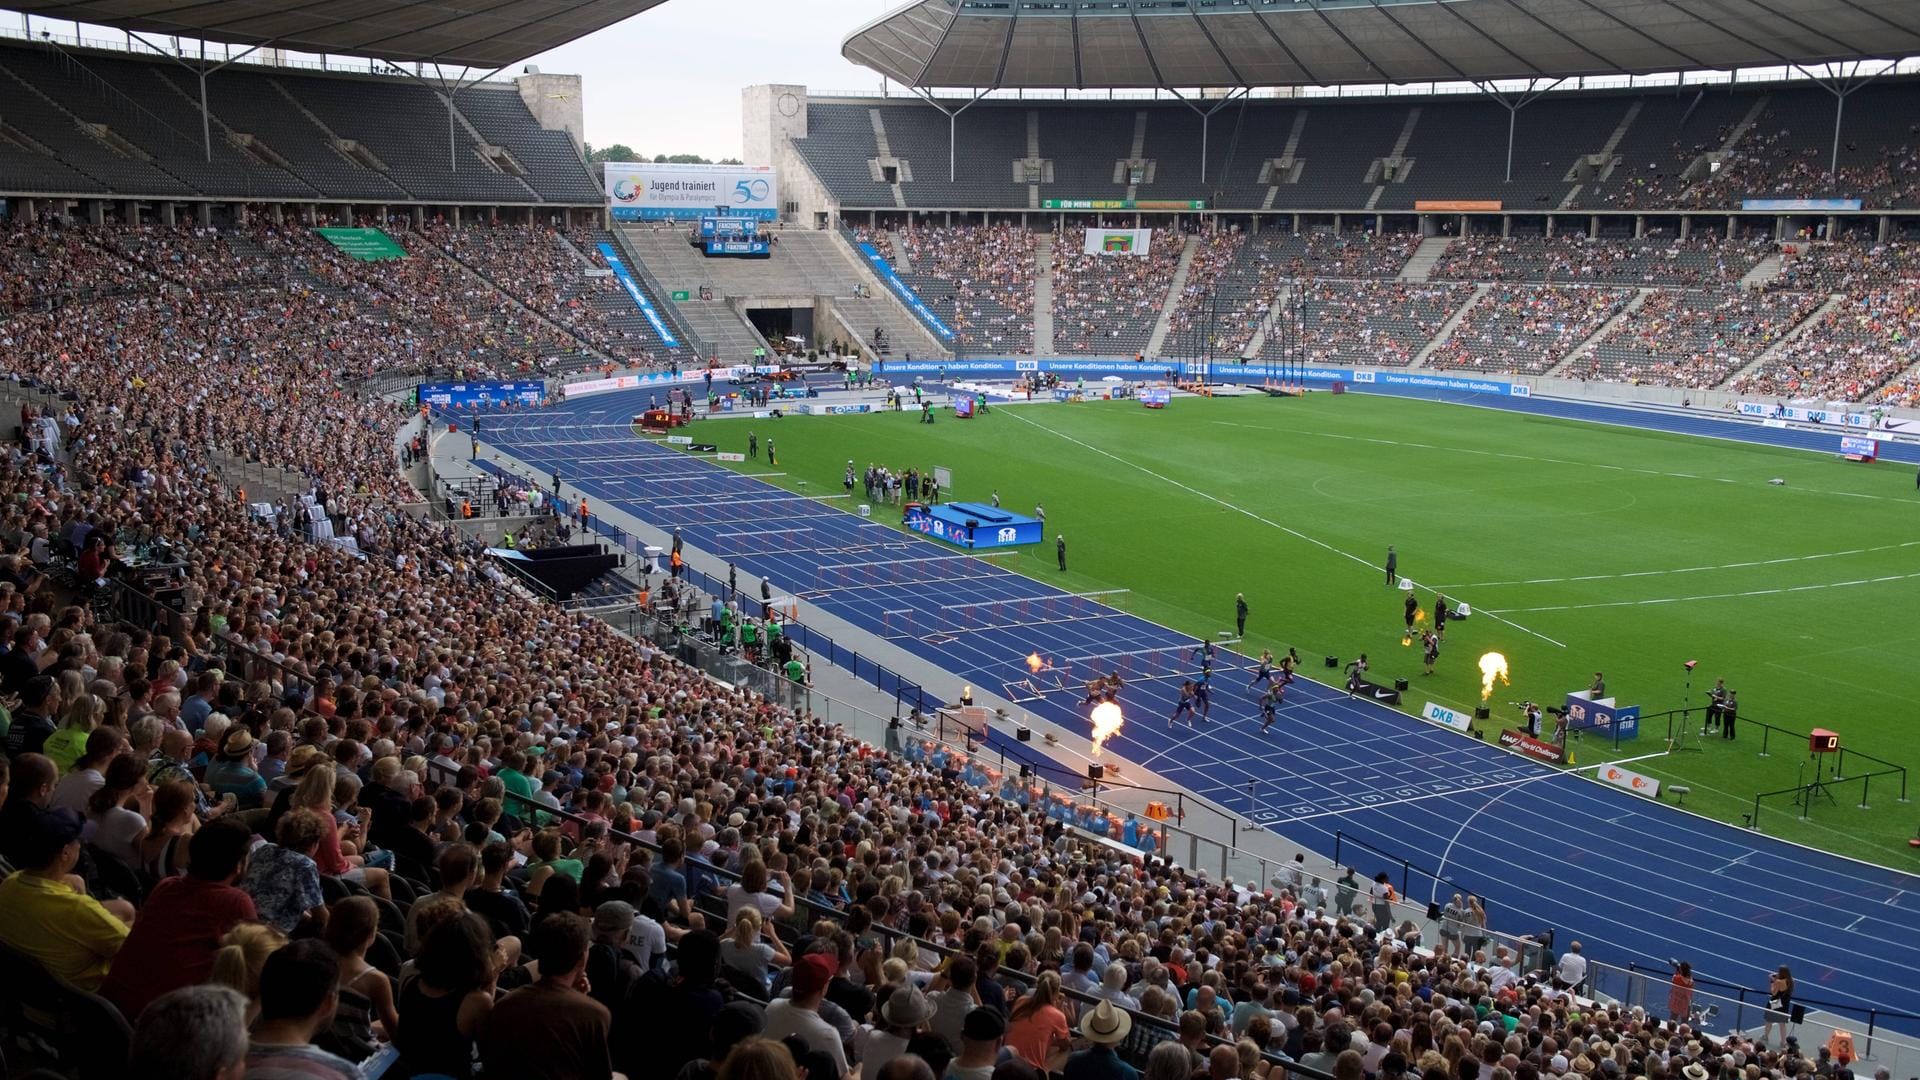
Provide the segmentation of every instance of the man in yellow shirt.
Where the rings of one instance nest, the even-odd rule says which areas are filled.
[[[36,960],[53,975],[83,990],[96,991],[129,933],[127,922],[66,881],[80,858],[82,818],[69,809],[43,810],[34,817],[22,848],[23,866],[0,884],[0,944]]]

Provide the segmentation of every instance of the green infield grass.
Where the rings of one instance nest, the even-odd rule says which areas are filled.
[[[1048,541],[994,562],[1074,592],[1117,590],[1117,606],[1196,636],[1232,634],[1234,593],[1245,592],[1251,611],[1242,653],[1298,648],[1310,677],[1327,677],[1319,658],[1369,653],[1376,679],[1408,678],[1410,712],[1431,701],[1465,711],[1481,701],[1478,657],[1493,650],[1508,658],[1512,685],[1495,687],[1487,736],[1517,717],[1509,701],[1556,703],[1604,670],[1610,694],[1653,715],[1693,704],[1689,749],[1637,763],[1639,771],[1692,788],[1686,808],[1739,824],[1761,792],[1793,787],[1812,772],[1804,739],[1771,732],[1763,758],[1761,721],[1795,733],[1829,727],[1853,750],[1916,767],[1916,613],[1920,608],[1920,501],[1908,466],[1855,464],[1812,453],[1385,396],[1316,394],[1302,400],[1181,398],[1163,412],[1124,403],[1000,407],[980,418],[919,424],[915,412],[706,425],[723,450],[742,450],[749,427],[778,439],[782,487],[823,495],[840,493],[844,462],[953,470],[945,500],[987,501],[996,490],[1005,508],[1026,514],[1045,504]],[[1762,831],[1910,870],[1920,802],[1900,803],[1900,775],[1842,782],[1803,821],[1790,793],[1763,802]],[[1436,589],[1476,614],[1450,627],[1436,674],[1423,675],[1418,643],[1402,646],[1403,593],[1387,584],[1381,564],[1390,543],[1428,611]],[[1737,741],[1698,737],[1699,709],[1716,677],[1738,692],[1742,719]],[[1665,750],[1669,720],[1653,719],[1616,756],[1635,757]],[[1575,746],[1580,765],[1616,755],[1591,735]],[[1055,567],[1053,534],[1068,541],[1070,572]],[[1883,767],[1850,755],[1848,774]],[[874,507],[875,518],[898,523],[893,508]],[[1699,661],[1687,690],[1686,660]]]

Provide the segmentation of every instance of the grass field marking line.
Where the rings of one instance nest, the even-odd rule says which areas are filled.
[[[1251,425],[1228,421],[1210,421],[1219,426],[1237,427],[1269,432],[1284,431],[1294,434],[1394,446],[1429,448],[1454,453],[1636,473],[1642,475],[1736,483],[1740,480],[1722,477],[1705,477],[1695,474],[1629,467],[1603,463],[1578,461],[1456,446],[1439,446],[1372,437],[1306,430],[1298,428]],[[1904,498],[1788,485],[1785,490],[1882,501],[1912,501]],[[1661,432],[1692,438],[1706,438],[1777,449],[1803,449],[1693,433]],[[1553,416],[1558,420],[1572,420],[1639,431],[1658,430],[1614,423]],[[1447,403],[1505,412],[1513,411],[1462,401]]]
[[[1652,605],[1781,594],[1857,586],[1868,584],[1920,579],[1920,573],[1914,573],[1831,583],[1687,596],[1640,600],[1617,601],[1507,609],[1500,611],[1517,614]],[[1483,613],[1498,619],[1501,613],[1482,609]]]
[[[1546,578],[1480,582],[1432,587],[1444,591],[1471,588],[1548,584],[1632,578],[1764,566],[1858,555],[1920,546],[1920,540],[1807,555],[1670,569]],[[1897,575],[1874,580],[1897,580]]]
[[[1072,436],[1038,423],[1014,412],[1016,419],[1054,435],[1090,451],[1132,468],[1188,492],[1366,567],[1371,571],[1379,568],[1371,561],[1267,518],[1239,505],[1224,500],[1094,446]],[[1486,612],[1495,620],[1561,648],[1566,648],[1564,643],[1503,618],[1498,613]]]

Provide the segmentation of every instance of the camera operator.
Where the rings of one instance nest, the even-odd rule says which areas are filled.
[[[1519,704],[1526,718],[1525,730],[1529,736],[1537,739],[1539,737],[1542,711],[1538,704],[1530,700]]]

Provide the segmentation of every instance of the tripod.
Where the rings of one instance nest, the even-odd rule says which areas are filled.
[[[1690,721],[1691,703],[1691,681],[1692,667],[1688,666],[1685,673],[1683,696],[1683,708],[1679,714],[1677,734],[1673,718],[1669,715],[1669,736],[1667,742],[1668,752],[1702,752],[1702,747],[1695,745],[1688,745],[1687,738],[1691,725]]]
[[[1822,781],[1823,755],[1812,755],[1816,773],[1811,783],[1804,783],[1806,761],[1801,763],[1799,772],[1800,790],[1795,799],[1795,805],[1801,809],[1801,818],[1808,818],[1816,802],[1822,800],[1829,805],[1838,805]]]

